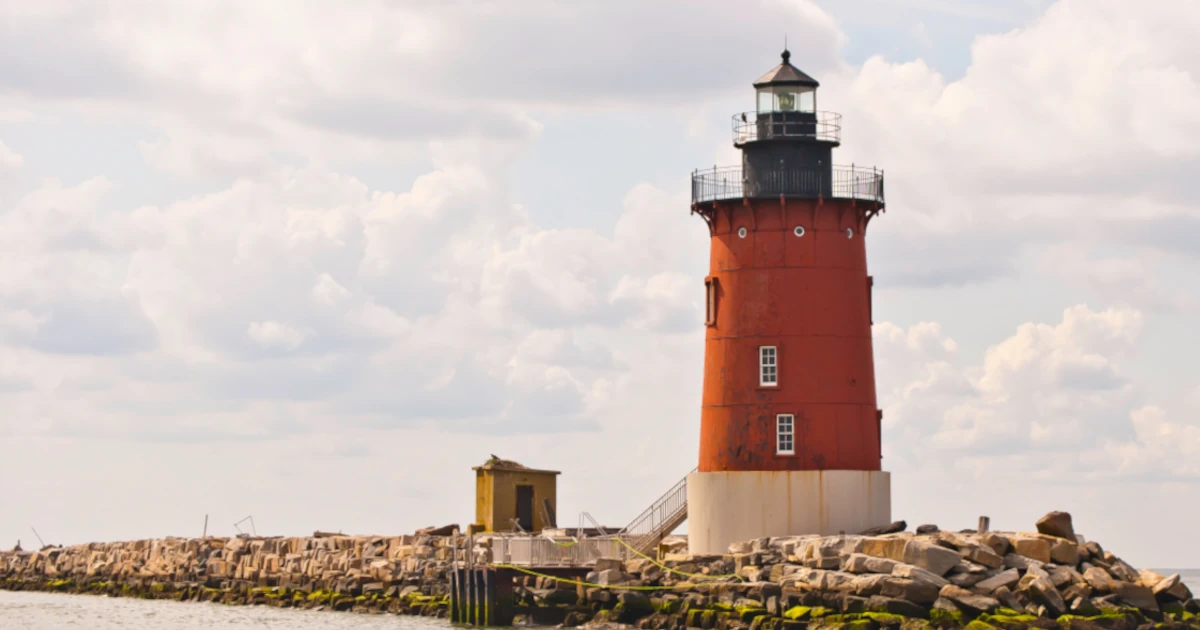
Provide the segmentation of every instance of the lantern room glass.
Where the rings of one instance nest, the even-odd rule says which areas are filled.
[[[758,113],[787,112],[795,111],[813,114],[816,110],[816,88],[804,86],[767,86],[758,89]]]

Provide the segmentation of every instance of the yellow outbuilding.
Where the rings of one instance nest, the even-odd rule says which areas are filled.
[[[556,479],[560,472],[556,471],[531,469],[516,462],[501,459],[493,455],[485,464],[472,468],[476,473],[476,525],[489,532],[522,530],[526,532],[537,532],[543,529],[556,527]]]

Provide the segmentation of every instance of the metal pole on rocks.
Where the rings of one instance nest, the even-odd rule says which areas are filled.
[[[257,537],[257,533],[255,525],[253,519],[252,515],[250,515],[238,521],[234,525],[235,529],[237,529],[239,533],[244,534],[244,532],[240,529],[239,525],[248,521],[249,521],[251,529],[253,536]]]
[[[980,516],[978,524],[977,533],[980,534],[986,533],[989,531],[990,523],[990,518],[986,516]]]
[[[203,529],[202,538],[206,537],[207,533],[208,515],[206,514],[205,516]]]
[[[36,530],[32,525],[31,529],[41,544],[41,547],[46,547],[46,545]]]

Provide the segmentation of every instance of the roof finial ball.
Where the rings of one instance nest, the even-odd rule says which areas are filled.
[[[789,64],[791,55],[790,51],[785,48],[781,54],[781,57],[784,64]]]

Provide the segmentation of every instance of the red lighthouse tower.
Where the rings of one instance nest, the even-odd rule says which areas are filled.
[[[868,222],[884,209],[883,174],[874,168],[833,166],[832,150],[840,144],[840,115],[816,110],[818,81],[791,65],[785,49],[781,64],[755,82],[757,110],[733,116],[734,143],[743,153],[742,165],[693,173],[693,212],[706,220],[711,237],[710,272],[706,279],[707,325],[699,466],[688,482],[690,547],[693,553],[721,553],[732,542],[779,535],[851,533],[890,522],[890,478],[881,468],[880,418],[876,400],[871,332],[871,278],[867,273],[865,239]]]

